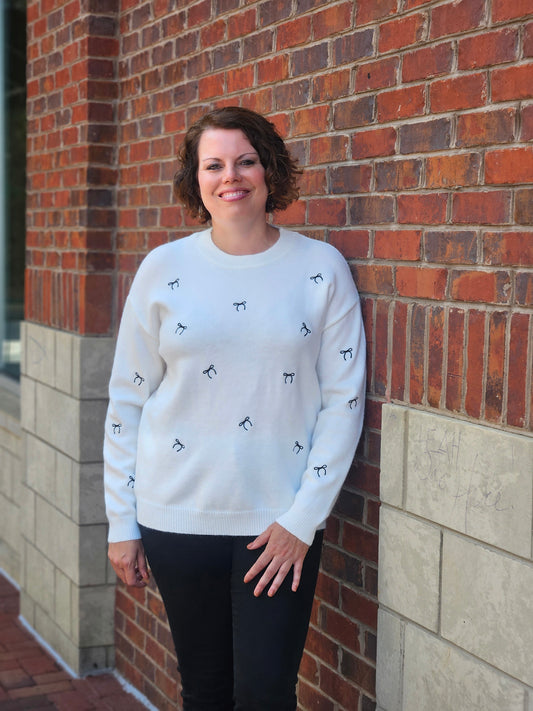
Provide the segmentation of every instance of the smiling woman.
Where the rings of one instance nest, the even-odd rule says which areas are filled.
[[[267,219],[269,212],[287,207],[297,196],[297,168],[272,123],[256,113],[237,106],[211,111],[188,130],[179,158],[181,166],[174,180],[175,192],[192,214],[211,224],[208,229],[154,249],[139,267],[124,309],[111,379],[104,455],[107,515],[110,523],[109,558],[118,576],[128,585],[146,586],[149,564],[165,604],[179,663],[184,711],[295,711],[296,681],[309,623],[320,558],[323,529],[350,466],[362,427],[365,377],[365,348],[359,300],[347,263],[332,246],[276,226]]]
[[[249,254],[261,252],[273,245],[278,239],[278,231],[266,223],[266,207],[268,192],[265,180],[265,171],[258,154],[242,131],[238,129],[210,128],[203,132],[198,145],[198,182],[202,203],[211,216],[213,241],[221,250],[234,254]]]
[[[179,155],[180,167],[174,178],[174,191],[178,200],[185,205],[193,217],[197,217],[206,224],[211,217],[202,202],[198,182],[198,147],[204,132],[209,129],[239,130],[245,135],[265,170],[265,180],[268,191],[266,213],[285,209],[298,197],[297,176],[301,172],[290,155],[284,142],[277,132],[273,124],[255,112],[239,107],[227,107],[209,112],[190,128],[185,138]]]

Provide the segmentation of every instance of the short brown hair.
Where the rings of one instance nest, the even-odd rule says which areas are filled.
[[[195,218],[199,218],[204,224],[210,220],[210,214],[206,209],[201,199],[197,175],[198,171],[198,147],[201,135],[207,128],[240,129],[245,135],[258,154],[259,159],[265,170],[265,181],[268,191],[266,211],[282,210],[298,198],[297,175],[301,172],[295,160],[291,157],[283,140],[272,123],[261,115],[249,109],[236,106],[230,106],[213,110],[202,117],[188,129],[178,155],[180,166],[174,177],[173,183],[174,193],[177,198]]]

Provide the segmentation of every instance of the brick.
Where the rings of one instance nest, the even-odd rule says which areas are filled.
[[[341,229],[339,230],[330,230],[329,237],[329,242],[335,246],[344,256],[348,260],[360,258],[367,258],[369,253],[369,243],[370,239],[368,230]]]
[[[310,83],[308,79],[302,79],[295,82],[280,85],[275,87],[274,94],[275,105],[278,110],[291,109],[307,104],[310,96]]]
[[[211,47],[225,40],[226,34],[226,20],[218,20],[204,27],[200,31],[200,45],[203,47]],[[251,11],[243,12],[240,16],[241,23],[238,27],[237,32],[231,33],[230,27],[235,30],[235,23],[231,24],[231,19],[228,28],[228,38],[233,39],[238,36],[250,33],[255,27],[255,13],[252,9]],[[146,42],[142,44],[146,47]],[[168,61],[173,58],[170,56]]]
[[[311,134],[316,132],[317,127],[325,127],[328,125],[329,113],[329,106],[316,106],[314,107],[301,109],[294,112],[294,135]]]
[[[392,196],[384,195],[369,195],[367,196],[358,196],[351,198],[349,202],[351,223],[355,225],[362,224],[367,224],[372,225],[377,224],[390,223],[394,221],[394,200]]]
[[[460,40],[458,47],[458,70],[466,70],[501,64],[516,59],[518,46],[518,28],[505,28],[492,32],[486,32],[482,34]]]
[[[443,299],[446,290],[447,274],[447,270],[445,269],[423,267],[417,266],[398,266],[396,269],[396,285],[397,293],[401,296],[424,299]]]
[[[510,426],[522,427],[526,426],[527,401],[526,396],[528,392],[527,388],[528,358],[528,341],[530,314],[515,313],[511,315],[511,323],[509,343],[509,361],[508,386],[507,413],[506,421]]]
[[[372,167],[366,164],[360,164],[358,165],[348,165],[332,167],[330,171],[331,187],[332,194],[346,193],[369,192],[372,173]]]
[[[321,606],[319,615],[320,627],[325,634],[341,643],[342,646],[353,650],[359,653],[358,630],[358,625],[352,620],[338,611],[326,606]]]
[[[346,481],[346,485],[364,493],[370,494],[373,496],[379,496],[379,470],[378,466],[360,460],[356,460],[354,464],[350,469]],[[380,312],[381,316],[387,312],[388,306],[387,302],[380,306]],[[379,348],[379,344],[375,344],[376,352]],[[358,521],[363,522],[362,514]],[[383,319],[380,320],[384,323]]]
[[[282,24],[277,28],[276,41],[276,49],[279,51],[308,42],[311,38],[312,24],[311,15],[307,15]],[[236,17],[240,21],[240,13]]]
[[[399,135],[400,153],[404,154],[409,153],[423,153],[445,149],[450,147],[451,137],[451,124],[450,119],[434,119],[401,126]]]
[[[351,73],[349,69],[344,69],[334,72],[322,73],[312,78],[312,97],[314,102],[328,101],[341,98],[347,96],[351,93],[350,80]]]
[[[334,711],[335,705],[332,700],[321,694],[319,690],[306,684],[305,680],[300,679],[298,690],[299,702],[306,708],[312,708],[316,711]]]
[[[488,232],[483,237],[483,263],[487,265],[498,265],[533,266],[533,233],[529,232]]]
[[[524,28],[523,45],[523,51],[524,57],[533,57],[533,22],[531,22]]]
[[[378,259],[406,261],[419,261],[421,254],[422,230],[376,230],[374,241],[374,257]]]
[[[517,272],[515,278],[515,300],[518,305],[533,307],[533,275],[529,272]]]
[[[254,69],[253,65],[245,65],[237,68],[226,73],[227,93],[233,93],[239,91],[250,90],[254,83]]]
[[[321,688],[325,694],[340,704],[343,709],[358,708],[359,700],[361,692],[351,683],[343,679],[344,678],[328,668],[324,666],[321,670]]]
[[[375,164],[376,190],[380,192],[397,191],[415,188],[419,187],[421,177],[422,165],[422,161],[418,159],[412,159],[408,160],[381,161]]]
[[[380,23],[379,30],[379,52],[382,54],[409,46],[421,40],[425,32],[426,18],[424,14],[420,13],[401,18]]]
[[[442,374],[443,364],[444,328],[444,308],[440,307],[430,308],[428,322],[428,335],[430,346],[428,354],[427,395],[428,405],[436,408],[440,408],[441,397],[443,390],[443,378]]]
[[[345,522],[343,529],[343,538],[342,543],[344,548],[348,551],[366,560],[372,561],[377,564],[378,548],[378,538],[375,532],[369,531],[357,525]],[[372,619],[370,623],[371,626],[375,624],[376,620]],[[373,609],[377,606],[373,602]],[[374,614],[378,611],[376,608]]]
[[[370,57],[374,55],[374,50],[373,46],[374,40],[374,30],[369,28],[359,31],[355,31],[334,40],[333,47],[334,66],[340,66],[346,63],[351,63],[359,59],[366,57]]]
[[[361,98],[353,100],[339,102],[334,106],[333,125],[336,130],[341,130],[347,128],[352,128],[366,125],[372,123],[374,112],[374,96],[366,96]]]
[[[300,177],[299,182],[300,194],[303,196],[318,195],[323,195],[327,193],[328,189],[327,185],[326,168],[321,168],[314,170],[306,170]]]
[[[416,85],[379,93],[376,101],[378,121],[383,123],[403,118],[423,115],[425,106],[424,89],[423,85]]]
[[[488,318],[488,333],[489,337],[487,357],[487,369],[485,399],[485,417],[490,421],[497,422],[501,421],[502,413],[505,365],[505,336],[507,315],[503,312],[492,312]]]
[[[486,313],[472,309],[468,310],[467,333],[467,352],[465,386],[465,410],[468,415],[475,418],[480,418],[483,400],[483,381],[484,361],[485,339],[485,323]]]
[[[335,134],[337,135],[320,137],[310,140],[310,160],[313,165],[324,163],[336,162],[346,160],[349,143],[348,137],[340,134]]]
[[[486,192],[466,192],[458,193],[453,196],[452,214],[452,218],[455,223],[482,224],[504,224],[509,222],[510,214],[511,194],[507,191],[488,191]]]
[[[514,2],[510,3],[505,0],[494,0],[492,4],[492,18],[493,22],[502,22],[507,20],[511,20],[516,18],[520,18],[533,12],[533,0],[514,0]]]
[[[310,200],[308,204],[309,221],[313,224],[336,225],[334,226],[346,224],[346,200],[343,198],[322,198]]]
[[[338,645],[334,643],[334,641],[324,635],[320,630],[310,627],[308,634],[306,645],[306,650],[310,653],[316,656],[328,664],[335,666],[337,665]]]
[[[357,587],[361,588],[363,583],[362,576],[362,563],[354,557],[342,551],[324,544],[322,556],[322,569],[334,577],[339,578]]]
[[[465,312],[460,309],[450,309],[448,319],[448,348],[446,368],[446,409],[458,412],[462,409],[462,394],[464,382],[464,332]]]
[[[411,314],[411,327],[409,349],[409,402],[414,403],[422,403],[424,392],[425,338],[426,328],[426,308],[419,304],[414,304]]]
[[[298,201],[291,204],[284,212],[276,214],[276,220],[279,224],[298,225],[305,224],[306,214],[306,207],[303,201]]]
[[[354,10],[354,6],[352,2],[343,2],[345,3],[328,8],[313,15],[313,36],[315,40],[326,38],[341,32],[345,32],[347,28],[352,27],[352,14]]]
[[[358,65],[355,71],[355,88],[356,92],[361,92],[394,86],[397,82],[397,76],[399,61],[397,57],[389,57],[384,59]]]
[[[487,101],[487,82],[484,74],[471,74],[450,79],[440,80],[433,83],[430,87],[429,91],[431,111],[436,112],[452,111],[479,107],[485,105]]]
[[[260,26],[265,26],[275,22],[289,18],[291,16],[292,4],[289,0],[267,0],[259,6],[259,22]]]
[[[292,75],[297,76],[313,72],[317,72],[324,69],[328,66],[328,45],[326,41],[322,43],[309,46],[302,49],[295,50],[292,55]]]
[[[509,68],[496,69],[491,72],[491,82],[492,98],[493,102],[527,99],[533,97],[533,63],[523,65],[507,67]]]
[[[508,184],[533,183],[533,147],[522,147],[513,149],[500,149],[486,152],[485,160],[485,180],[487,184]]]
[[[429,262],[448,264],[474,264],[477,260],[477,234],[474,232],[462,231],[427,231],[424,236],[424,251],[425,259]]]
[[[318,666],[318,661],[310,655],[304,651],[301,661],[299,671],[299,677],[306,679],[312,684],[316,684],[318,686],[319,679]]]
[[[391,397],[396,399],[403,400],[405,396],[405,376],[406,356],[407,334],[407,327],[408,305],[404,302],[395,302],[394,307],[392,341],[392,361],[394,364],[391,374]]]
[[[255,32],[254,34],[244,38],[242,54],[245,61],[269,54],[273,51],[274,41],[274,35],[273,31],[269,29],[262,32]]]
[[[398,222],[405,224],[441,224],[446,223],[447,195],[443,193],[420,193],[422,194],[404,195],[398,196]]]
[[[353,266],[354,279],[359,290],[364,293],[370,293],[388,295],[393,294],[393,275],[392,268],[387,265],[382,265],[358,264]]]
[[[450,295],[453,300],[471,303],[509,303],[511,294],[511,278],[508,271],[491,271],[453,270],[450,275]]]
[[[481,156],[479,153],[470,153],[468,154],[459,154],[443,156],[431,156],[426,159],[426,188],[442,188],[447,187],[470,186],[478,184],[480,178]]]
[[[521,116],[521,137],[522,141],[529,141],[533,140],[533,104],[522,107]]]
[[[358,26],[392,15],[398,10],[398,0],[359,0],[356,10],[356,21]]]
[[[396,129],[392,127],[367,130],[360,130],[354,133],[352,140],[352,155],[355,160],[372,157],[386,156],[393,155],[395,151],[396,139]]]
[[[459,147],[505,143],[513,141],[516,113],[515,108],[507,108],[499,110],[494,110],[458,115],[457,120],[457,146]]]
[[[369,499],[367,501],[367,509],[366,524],[373,528],[377,531],[379,528],[379,518],[380,502]]]
[[[375,666],[370,664],[358,657],[343,650],[341,662],[341,670],[343,678],[351,681],[371,695],[375,694],[375,682],[376,670]]]
[[[111,314],[106,305],[111,304],[112,292],[112,276],[97,274],[80,275],[80,300],[79,309],[80,333],[93,334],[109,333],[111,326]]]
[[[473,29],[480,26],[484,18],[485,3],[484,0],[460,0],[434,7],[431,13],[430,38],[432,39]]]
[[[373,331],[373,347],[379,356],[375,358],[373,372],[373,393],[380,396],[384,396],[386,392],[388,377],[388,345],[389,341],[388,334],[389,310],[390,303],[382,299],[378,299],[375,305]],[[352,481],[355,477],[353,466],[348,475],[347,483],[359,489],[364,489],[359,482]]]
[[[533,188],[516,190],[515,195],[515,199],[514,218],[517,223],[523,225],[529,225],[533,224]]]
[[[451,42],[446,42],[433,46],[420,48],[405,54],[403,58],[402,69],[402,79],[405,83],[438,76],[449,73],[451,69],[454,55],[453,50],[453,46]]]

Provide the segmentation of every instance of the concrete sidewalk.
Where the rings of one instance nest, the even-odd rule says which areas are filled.
[[[36,640],[19,620],[19,594],[15,587],[0,574],[0,711],[39,711],[43,710],[74,711],[127,711],[145,711],[148,707],[125,690],[113,674],[107,673],[78,679],[70,676]]]

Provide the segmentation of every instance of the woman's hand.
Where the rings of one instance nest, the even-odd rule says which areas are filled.
[[[244,577],[244,582],[248,583],[264,570],[264,573],[254,589],[254,595],[258,597],[271,580],[272,582],[267,593],[270,598],[276,593],[289,571],[293,567],[292,591],[296,591],[299,585],[304,559],[309,546],[277,523],[273,523],[253,541],[247,547],[250,551],[265,546],[264,550]]]
[[[149,574],[143,547],[141,539],[118,542],[109,543],[108,552],[108,557],[115,572],[120,579],[128,586],[141,587],[145,587],[149,579]]]

